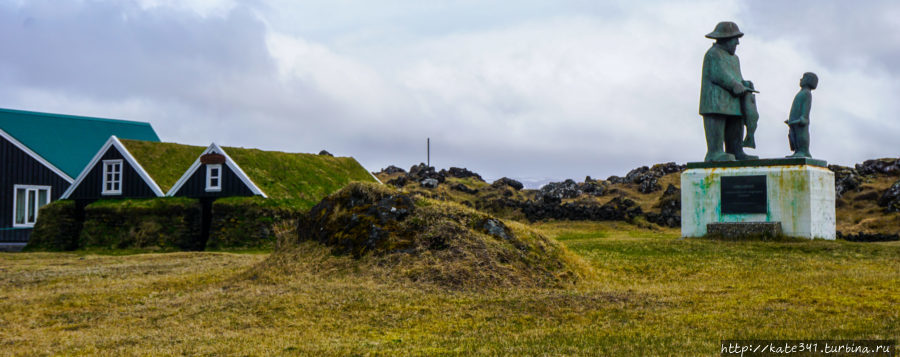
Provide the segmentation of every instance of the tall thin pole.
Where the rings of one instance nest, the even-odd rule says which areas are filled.
[[[428,137],[427,140],[427,166],[431,167],[430,162],[430,137]]]

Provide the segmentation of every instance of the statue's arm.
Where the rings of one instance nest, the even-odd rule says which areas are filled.
[[[809,115],[811,107],[811,100],[812,102],[811,94],[806,93],[805,97],[805,101],[804,99],[802,113],[800,117],[801,121],[801,125],[805,126],[809,125]]]
[[[791,108],[789,121],[785,122],[789,125],[798,125],[805,126],[809,124],[809,113],[811,106],[811,95],[802,91],[796,95]]]
[[[721,87],[730,92],[736,96],[740,95],[746,91],[746,89],[741,78],[724,65],[724,59],[714,55],[715,54],[707,54],[704,59],[704,68],[708,69],[707,75],[712,83]]]

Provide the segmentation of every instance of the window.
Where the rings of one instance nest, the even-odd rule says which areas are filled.
[[[102,195],[118,195],[122,193],[121,185],[122,183],[122,160],[103,160],[103,170]]]
[[[49,203],[50,199],[50,194],[51,186],[14,185],[14,227],[33,227],[37,219],[39,210],[43,206]]]
[[[207,164],[206,167],[206,192],[212,192],[221,191],[222,164]]]

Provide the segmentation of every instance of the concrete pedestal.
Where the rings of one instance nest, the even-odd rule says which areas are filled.
[[[809,159],[772,159],[729,162],[714,162],[688,163],[688,169],[681,175],[681,193],[682,237],[699,237],[707,234],[707,224],[727,222],[780,222],[783,234],[796,237],[830,239],[835,239],[835,197],[834,174],[826,167],[824,161]],[[732,184],[727,187],[728,212],[722,213],[722,177],[742,176],[736,180],[754,178],[765,183],[765,197],[761,192],[753,193],[752,199],[765,199],[764,208],[760,207],[756,213],[733,213],[735,205],[741,206],[733,194]],[[736,181],[732,177],[729,182]]]

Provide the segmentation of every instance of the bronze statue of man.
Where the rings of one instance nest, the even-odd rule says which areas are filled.
[[[745,121],[742,105],[743,98],[750,93],[754,92],[752,83],[744,80],[741,73],[739,59],[735,54],[739,39],[743,34],[734,22],[721,22],[705,37],[717,40],[705,54],[703,63],[699,112],[703,117],[707,148],[706,161],[727,161],[757,159],[758,157],[746,154],[742,151],[744,143],[742,139]]]

